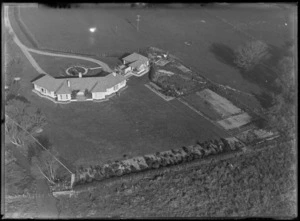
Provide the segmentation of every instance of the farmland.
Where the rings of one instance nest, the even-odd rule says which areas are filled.
[[[112,66],[119,62],[117,58],[125,52],[137,51],[148,46],[155,46],[166,50],[180,58],[187,67],[213,81],[241,90],[234,99],[233,105],[225,99],[205,90],[167,101],[145,86],[150,84],[148,76],[128,78],[127,88],[107,101],[99,102],[77,102],[66,104],[57,104],[33,94],[31,81],[38,75],[18,46],[11,42],[7,45],[9,57],[18,59],[10,73],[16,68],[17,72],[13,74],[21,78],[17,97],[28,100],[33,107],[38,107],[46,117],[47,124],[39,135],[49,138],[50,144],[58,152],[59,158],[69,168],[93,166],[180,147],[231,135],[249,144],[253,141],[252,137],[269,137],[270,132],[243,127],[243,133],[238,126],[247,125],[256,118],[249,108],[259,108],[258,100],[273,89],[267,82],[275,79],[272,71],[262,72],[258,68],[252,72],[253,76],[246,76],[233,66],[233,51],[237,46],[254,37],[263,39],[279,57],[273,57],[265,64],[270,66],[281,57],[280,53],[286,42],[290,40],[291,22],[286,15],[289,11],[274,7],[256,10],[239,8],[228,9],[224,7],[185,10],[160,8],[130,10],[125,8],[110,8],[58,10],[43,8],[20,8],[20,17],[37,43],[36,48],[53,50],[87,52],[103,56],[96,58]],[[141,173],[134,178],[126,181],[126,176],[107,186],[105,181],[93,190],[70,199],[62,197],[58,205],[54,205],[55,211],[59,208],[60,217],[80,217],[195,216],[245,216],[294,215],[295,201],[294,196],[295,182],[294,151],[292,143],[278,143],[259,152],[243,150],[243,154],[228,160],[218,162],[220,155],[213,159],[207,164],[189,166],[185,164],[159,171],[148,171],[147,175]],[[67,58],[59,58],[31,53],[34,58],[46,72],[56,77],[63,76],[66,68],[74,65],[93,67],[98,65],[87,61]],[[18,25],[12,17],[12,23],[19,38],[29,47],[35,47]],[[140,32],[135,32],[135,14],[141,14]],[[9,191],[18,193],[19,179],[10,179],[13,185]],[[94,34],[88,32],[89,27],[98,27]],[[180,77],[173,73],[174,82],[180,82]],[[9,211],[16,210],[17,204],[11,204]],[[239,106],[239,102],[248,103],[249,107]],[[250,93],[251,100],[244,96],[243,92]],[[214,91],[225,97],[221,91],[225,88]],[[210,90],[214,84],[205,84]],[[271,35],[271,30],[276,30],[276,35]],[[258,98],[252,107],[254,97]],[[261,27],[257,33],[255,26]],[[47,210],[47,202],[42,207]],[[26,180],[27,185],[34,181]],[[252,15],[258,13],[258,19]],[[163,69],[165,74],[171,73]],[[258,73],[260,78],[254,77]]]
[[[226,23],[215,15],[219,15],[226,20],[235,25],[243,25],[243,32],[250,31],[252,36],[263,39],[269,44],[280,50],[290,38],[292,24],[288,16],[291,11],[278,8],[249,9],[245,8],[234,8],[229,10],[225,7],[213,8],[189,8],[184,10],[159,8],[147,9],[105,8],[63,9],[59,10],[43,8],[24,8],[20,10],[21,18],[32,34],[43,47],[49,48],[90,51],[92,53],[114,53],[132,51],[149,46],[156,46],[164,49],[181,58],[187,66],[195,67],[204,75],[212,80],[252,93],[260,94],[262,87],[266,86],[265,81],[269,74],[262,76],[259,83],[254,77],[245,76],[232,66],[232,51],[239,45],[249,40],[248,36],[239,31],[231,25]],[[135,24],[136,14],[141,15],[140,31],[136,32]],[[88,32],[88,27],[97,27],[97,31],[93,34]],[[192,46],[185,46],[184,41],[192,42]],[[283,26],[286,22],[289,26]]]

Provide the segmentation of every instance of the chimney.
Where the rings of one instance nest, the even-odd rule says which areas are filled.
[[[82,74],[83,73],[79,72],[79,78],[82,78]]]
[[[70,87],[70,81],[68,79],[67,82],[68,87]]]

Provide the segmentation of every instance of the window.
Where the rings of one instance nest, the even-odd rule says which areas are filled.
[[[44,88],[41,88],[41,92],[45,93],[43,92],[45,92]]]
[[[114,86],[114,89],[115,91],[118,90],[118,84]]]

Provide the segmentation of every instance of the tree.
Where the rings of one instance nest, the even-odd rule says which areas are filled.
[[[21,149],[27,153],[27,147],[33,140],[27,132],[34,134],[36,130],[46,124],[46,117],[42,114],[40,110],[33,106],[20,100],[12,99],[7,102],[6,111],[6,115],[5,130],[6,136],[12,144],[23,148]]]
[[[53,156],[57,157],[59,153],[52,148],[50,151],[44,151],[38,156],[34,156],[32,159],[32,173],[37,176],[41,175],[47,179],[50,183],[55,184],[55,182],[57,178],[57,173],[59,166],[60,166],[58,162]]]
[[[152,81],[156,82],[158,77],[157,70],[157,68],[155,64],[152,64],[150,68],[149,75],[149,79]]]
[[[254,67],[256,65],[264,58],[268,55],[268,46],[264,42],[257,40],[259,41],[255,41],[249,42],[244,45],[239,47],[235,52],[235,58],[234,63],[240,68],[246,71],[248,71]]]
[[[293,137],[295,133],[296,109],[296,95],[297,97],[295,80],[296,78],[296,72],[294,62],[294,57],[290,56],[286,56],[280,61],[278,65],[278,69],[280,70],[280,74],[276,82],[277,86],[281,87],[281,93],[273,96],[274,104],[269,110],[268,116],[269,120],[269,126],[272,128],[276,128],[286,136]]]

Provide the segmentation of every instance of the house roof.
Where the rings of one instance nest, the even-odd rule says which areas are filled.
[[[106,91],[106,89],[110,88],[123,81],[127,79],[124,76],[116,74],[116,76],[112,75],[114,74],[110,74],[106,76],[105,76],[103,80],[103,77],[98,77],[97,82],[97,83],[94,88],[91,89],[91,92],[102,92]]]
[[[72,89],[73,90],[78,90],[83,91],[87,89],[92,92],[104,92],[107,90],[106,89],[110,88],[123,81],[127,79],[126,78],[120,75],[116,74],[116,76],[115,76],[111,73],[103,77],[94,77],[72,78],[54,78],[48,75],[46,75],[41,78],[37,80],[32,82],[33,83],[50,91],[53,91],[58,94],[71,94]],[[68,87],[68,80],[70,84],[70,87]]]
[[[49,91],[53,91],[57,90],[58,87],[60,87],[64,80],[65,79],[56,79],[49,75],[46,75],[32,82],[33,83],[48,90]]]
[[[127,65],[133,68],[138,68],[143,64],[145,64],[145,61],[143,60],[139,60],[135,61]]]
[[[124,61],[132,63],[131,62],[139,61],[137,60],[142,61],[142,63],[144,63],[148,61],[149,60],[148,58],[144,56],[134,52],[134,53],[131,54],[123,58]]]
[[[67,80],[65,80],[55,92],[57,94],[71,94],[71,90],[68,86]]]

